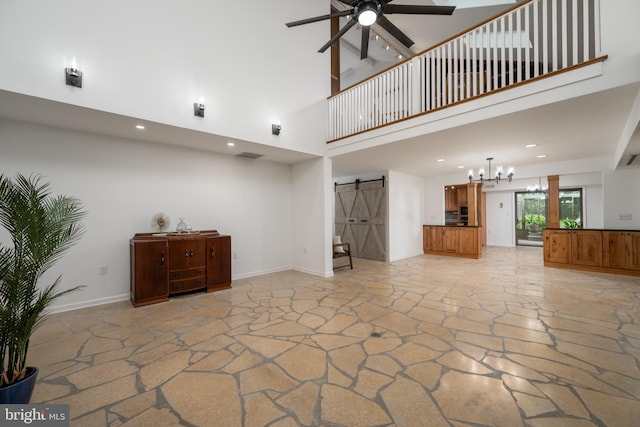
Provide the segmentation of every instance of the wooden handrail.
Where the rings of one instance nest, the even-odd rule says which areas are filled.
[[[603,62],[608,59],[608,55],[603,55],[589,61],[570,67],[543,75],[505,87],[501,88],[453,103],[408,117],[392,122],[361,131],[353,133],[349,135],[327,141],[326,144],[333,143],[347,138],[392,125],[439,111],[458,105],[472,101],[491,95],[515,88],[526,84],[538,81],[555,76],[579,69],[599,62]]]

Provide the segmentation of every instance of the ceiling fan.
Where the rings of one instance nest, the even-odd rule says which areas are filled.
[[[413,14],[436,15],[452,15],[456,6],[410,5],[389,4],[394,0],[341,0],[339,1],[351,7],[346,10],[287,23],[287,27],[291,27],[320,21],[334,18],[348,16],[349,20],[327,43],[320,48],[318,52],[324,52],[350,29],[358,23],[362,25],[361,54],[361,59],[366,59],[368,55],[369,34],[371,25],[377,23],[394,37],[408,48],[415,43],[383,15],[388,14]]]

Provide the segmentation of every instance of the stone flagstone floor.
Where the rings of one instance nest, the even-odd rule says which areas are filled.
[[[477,261],[435,256],[419,256],[389,264],[356,259],[354,270],[339,269],[333,278],[320,278],[291,270],[233,282],[233,289],[172,298],[170,302],[136,309],[126,302],[51,315],[32,339],[29,363],[41,368],[32,403],[69,403],[73,426],[390,426],[465,426],[546,427],[631,426],[640,424],[640,278],[543,268],[541,248],[516,248],[485,248],[485,258]]]

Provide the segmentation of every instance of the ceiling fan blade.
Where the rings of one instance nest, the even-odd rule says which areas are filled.
[[[324,45],[317,51],[321,53],[323,53],[324,52],[341,37],[351,28],[358,22],[354,19],[350,19],[338,32],[334,37],[333,37]]]
[[[362,29],[361,50],[361,60],[366,59],[368,56],[369,39],[370,31],[370,26],[363,26]]]
[[[309,18],[291,22],[284,24],[288,27],[298,26],[301,25],[316,22],[333,18],[338,17],[346,16],[352,14],[353,10],[346,10],[330,14],[319,16]]]
[[[378,18],[376,22],[378,24],[388,32],[395,38],[408,48],[414,44],[414,41],[412,40],[397,27],[392,23],[383,15]]]
[[[387,5],[384,9],[384,13],[391,14],[419,14],[442,15],[452,15],[456,7],[454,6],[443,6],[421,5]]]
[[[348,5],[351,6],[359,0],[339,0],[340,2]]]

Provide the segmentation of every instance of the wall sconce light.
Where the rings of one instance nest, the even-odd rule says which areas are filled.
[[[66,84],[75,87],[82,88],[82,72],[78,68],[75,56],[67,60],[68,65],[65,69]]]
[[[281,130],[281,124],[278,122],[272,124],[272,134],[275,135],[279,135]]]
[[[199,101],[194,103],[194,115],[198,117],[204,117],[205,108],[204,99],[202,98],[201,97]]]

